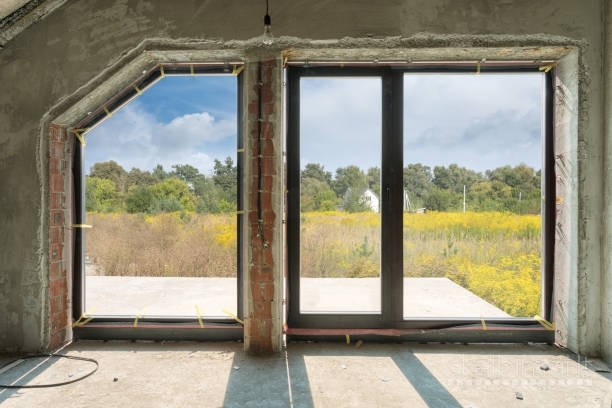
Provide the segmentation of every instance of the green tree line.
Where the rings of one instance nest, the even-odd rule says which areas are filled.
[[[463,210],[464,188],[466,209],[470,211],[505,211],[523,214],[539,214],[541,205],[541,172],[523,164],[512,167],[508,165],[481,173],[456,165],[430,167],[419,163],[406,165],[403,170],[403,181],[406,211],[412,211],[423,208],[438,211],[459,211]],[[309,162],[301,173],[301,203],[303,211],[317,211],[334,210],[340,208],[350,212],[367,210],[367,205],[359,197],[367,187],[380,197],[380,168],[376,167],[370,168],[365,172],[355,165],[337,169],[334,175],[319,164]]]
[[[236,211],[237,187],[237,168],[229,156],[222,162],[215,158],[212,176],[208,177],[200,173],[198,169],[188,164],[173,165],[171,171],[166,172],[160,164],[151,171],[144,171],[134,167],[128,172],[115,161],[97,163],[92,166],[86,180],[86,211],[107,212],[152,213],[180,211],[194,211],[200,213],[220,213]]]
[[[151,172],[133,168],[128,172],[114,161],[101,162],[93,165],[86,179],[86,210],[101,212],[155,213],[177,211],[194,211],[200,213],[218,213],[236,211],[238,173],[232,159],[228,156],[223,162],[215,159],[212,175],[208,176],[201,174],[197,168],[187,164],[173,165],[171,171],[166,171],[158,164]],[[406,212],[422,208],[438,211],[462,211],[465,191],[465,208],[470,211],[505,211],[523,214],[536,214],[540,212],[541,198],[540,185],[541,173],[524,164],[501,167],[481,173],[456,165],[430,167],[419,163],[405,165],[403,172],[405,203]],[[361,199],[364,190],[369,189],[380,197],[380,168],[374,166],[365,171],[353,165],[337,169],[334,175],[320,164],[309,162],[301,172],[301,211],[326,211],[342,209],[349,212],[367,211],[369,206]]]

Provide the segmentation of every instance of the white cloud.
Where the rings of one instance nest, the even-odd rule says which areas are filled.
[[[542,80],[539,74],[420,74],[405,74],[404,105],[404,122],[405,134],[404,163],[423,163],[431,166],[455,163],[479,171],[506,165],[516,165],[523,162],[538,169],[541,158],[541,138]],[[301,89],[301,148],[302,167],[309,162],[322,164],[329,172],[352,163],[364,169],[373,166],[380,166],[381,148],[381,83],[379,78],[352,78],[344,77],[340,79],[302,78]]]
[[[236,118],[219,119],[208,112],[190,113],[174,118],[168,123],[163,123],[145,109],[139,101],[135,100],[99,125],[87,134],[87,144],[86,151],[87,171],[96,162],[114,160],[129,171],[133,166],[142,170],[150,170],[160,163],[168,172],[173,164],[189,164],[195,166],[204,174],[210,174],[215,157],[221,160],[229,155],[233,157],[236,149]]]
[[[301,98],[301,154],[312,162],[320,163],[328,170],[334,172],[337,168],[353,164],[365,167],[380,166],[381,104],[381,82],[379,78],[344,78],[338,79],[302,79]]]

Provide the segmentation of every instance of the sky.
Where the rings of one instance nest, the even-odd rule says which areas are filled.
[[[541,73],[489,74],[421,74],[409,73],[404,76],[404,164],[419,163],[430,166],[456,164],[480,172],[506,165],[526,164],[536,169],[541,169],[541,140],[543,92],[543,78]],[[128,171],[133,167],[150,171],[159,163],[168,172],[174,164],[189,164],[199,169],[202,174],[210,175],[215,158],[224,161],[228,155],[236,162],[237,136],[236,110],[237,84],[236,76],[167,76],[146,90],[143,94],[103,121],[86,135],[86,173],[95,162],[114,160]],[[310,78],[302,78],[300,107],[301,167],[309,163],[318,163],[333,174],[338,167],[356,165],[364,169],[381,165],[381,82],[379,78]]]
[[[86,134],[86,173],[94,163],[113,160],[129,171],[134,167],[143,170],[152,170],[159,163],[168,171],[172,170],[171,166],[178,164],[189,164],[199,169],[201,174],[210,175],[216,158],[223,162],[228,155],[236,163],[237,139],[237,85],[236,76],[167,76],[153,85],[136,98],[99,124]]]
[[[541,73],[515,74],[420,74],[405,74],[404,81],[404,164],[419,163],[430,166],[456,164],[480,172],[506,165],[514,166],[524,163],[536,169],[541,169],[542,153],[541,145],[543,78]],[[300,152],[303,166],[308,162],[322,164],[328,172],[354,163],[364,169],[380,165],[381,148],[380,141],[381,127],[381,81],[377,78],[309,78],[302,78],[301,89]]]

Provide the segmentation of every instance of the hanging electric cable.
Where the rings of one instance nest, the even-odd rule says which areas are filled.
[[[264,22],[263,43],[266,45],[271,45],[273,41],[273,37],[271,31],[271,18],[269,14],[268,0],[266,0],[266,13],[264,17]]]

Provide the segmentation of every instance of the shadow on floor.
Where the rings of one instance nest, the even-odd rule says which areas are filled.
[[[293,343],[280,355],[265,357],[235,356],[223,407],[272,407],[313,408],[317,406],[390,406],[406,406],[462,408],[462,406],[415,355],[408,346],[372,345],[362,348],[335,343]]]

